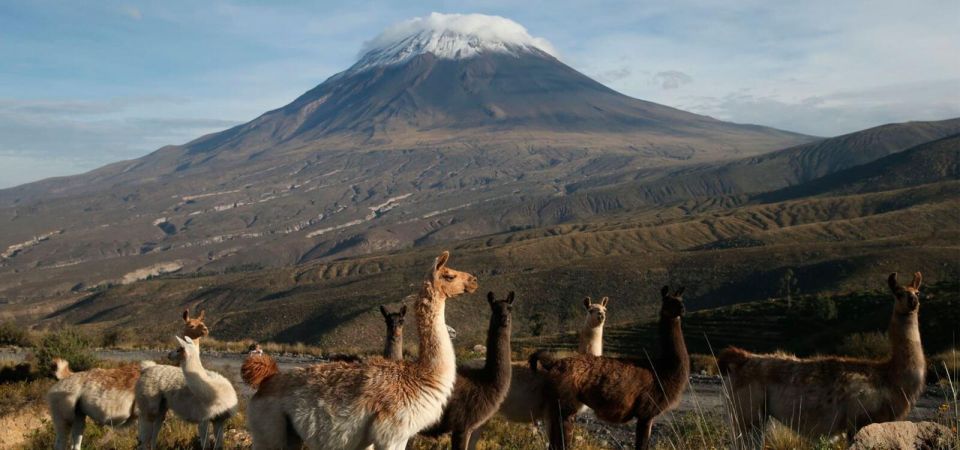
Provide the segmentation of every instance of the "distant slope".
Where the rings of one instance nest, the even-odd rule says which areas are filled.
[[[872,192],[910,187],[941,181],[960,179],[960,133],[951,136],[923,144],[899,153],[895,153],[872,162],[836,172],[815,180],[758,196],[761,200],[770,202],[826,194],[836,195]]]
[[[844,337],[854,333],[875,332],[886,333],[893,305],[892,297],[883,288],[834,296],[802,297],[751,302],[688,313],[682,321],[686,343],[692,353],[716,354],[724,347],[734,345],[757,352],[787,351],[803,356],[834,353]],[[955,325],[960,319],[960,286],[954,280],[924,286],[925,301],[921,303],[920,326],[925,352],[933,354],[955,347]],[[657,323],[648,319],[607,323],[604,332],[604,353],[639,357],[657,353]],[[516,339],[513,345],[523,353],[539,348],[576,350],[578,338],[574,332],[565,334]],[[615,306],[611,306],[610,315],[615,321],[617,316]],[[880,279],[876,283],[881,286],[884,280]]]
[[[933,122],[914,122],[886,125],[833,138],[826,139],[785,149],[762,156],[743,159],[727,163],[672,171],[669,175],[657,180],[636,182],[636,187],[644,196],[658,202],[665,202],[697,197],[761,193],[780,189],[802,183],[899,152],[921,144],[960,133],[960,118]]]

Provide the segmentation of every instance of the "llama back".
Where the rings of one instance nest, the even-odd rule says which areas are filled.
[[[728,375],[737,371],[749,360],[752,355],[750,352],[736,347],[728,347],[721,351],[717,358],[717,363],[721,374]]]

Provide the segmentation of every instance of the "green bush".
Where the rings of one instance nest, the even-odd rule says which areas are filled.
[[[29,336],[25,330],[17,326],[11,322],[0,323],[0,345],[9,345],[25,347],[30,345]]]
[[[118,327],[105,332],[100,336],[100,346],[104,348],[118,348],[129,347],[137,341],[136,333],[131,329]]]
[[[71,370],[76,371],[87,370],[94,367],[97,361],[92,351],[90,340],[85,336],[71,329],[65,329],[60,331],[48,333],[39,342],[35,349],[38,367],[42,370],[52,370],[54,358],[61,358],[69,362]]]
[[[838,312],[836,302],[832,297],[818,296],[810,299],[804,304],[804,312],[812,319],[819,321],[832,321],[838,318]]]
[[[847,356],[876,359],[885,357],[890,354],[890,346],[888,337],[885,333],[877,332],[870,332],[866,333],[855,333],[844,337],[842,341],[836,349],[837,353]]]

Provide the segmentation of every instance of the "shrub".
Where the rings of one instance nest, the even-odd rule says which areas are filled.
[[[890,355],[890,347],[889,340],[885,334],[880,332],[868,332],[866,333],[857,333],[845,336],[836,350],[838,354],[849,356],[875,359],[884,357]]]
[[[831,321],[837,319],[838,313],[836,304],[834,298],[822,296],[817,296],[808,301],[805,306],[806,312],[814,319],[821,321]]]
[[[72,371],[88,370],[96,365],[96,359],[92,352],[89,339],[83,335],[71,329],[65,329],[60,331],[49,333],[42,338],[35,349],[35,355],[37,359],[37,366],[39,370],[53,369],[53,358],[61,358],[69,362]]]
[[[100,346],[106,348],[112,348],[131,347],[137,340],[137,336],[131,329],[127,328],[117,327],[103,333],[100,337]]]
[[[25,330],[8,321],[6,322],[0,323],[0,345],[8,345],[25,347],[30,345],[29,336]]]

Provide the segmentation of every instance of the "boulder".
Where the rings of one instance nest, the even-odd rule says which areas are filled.
[[[876,423],[864,427],[855,435],[850,450],[882,450],[939,449],[952,448],[951,444],[956,442],[957,437],[949,428],[934,422],[918,422],[901,421],[897,422]]]

